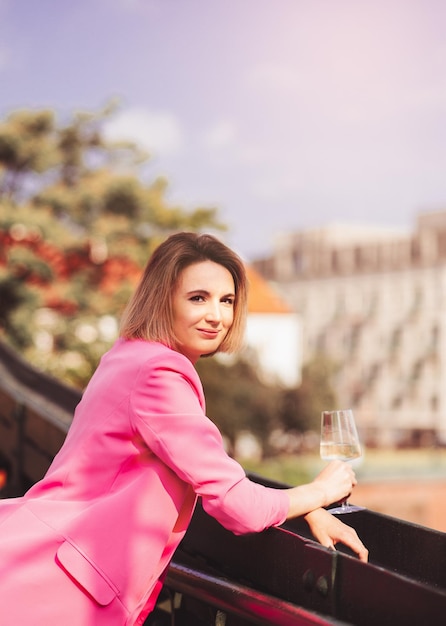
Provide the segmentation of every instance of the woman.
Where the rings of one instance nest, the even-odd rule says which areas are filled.
[[[0,507],[0,605],[4,623],[77,626],[141,625],[156,602],[166,568],[191,519],[198,494],[206,511],[235,533],[257,532],[304,514],[315,537],[326,547],[343,541],[365,561],[368,553],[354,531],[321,508],[348,495],[357,482],[350,466],[337,462],[331,464],[310,484],[284,490],[268,488],[249,481],[240,465],[226,455],[218,429],[205,415],[204,392],[193,364],[202,356],[237,349],[241,344],[246,313],[247,287],[243,264],[237,255],[212,236],[178,232],[159,246],[151,258],[123,317],[120,338],[101,361],[78,406],[67,438],[44,478],[21,498],[4,501]]]

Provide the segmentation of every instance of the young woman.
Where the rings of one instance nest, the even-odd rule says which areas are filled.
[[[153,254],[123,317],[120,338],[101,361],[78,406],[66,441],[43,479],[21,497],[0,503],[0,607],[7,624],[83,626],[141,625],[154,606],[169,562],[187,528],[199,495],[207,512],[236,534],[256,532],[304,514],[314,535],[326,547],[343,541],[365,561],[368,553],[354,531],[322,508],[348,495],[357,482],[350,466],[333,461],[312,483],[284,490],[268,488],[249,481],[240,465],[225,454],[219,429],[206,417],[202,386],[193,364],[202,356],[237,349],[242,341],[246,313],[247,283],[242,260],[213,236],[179,232],[166,240]]]

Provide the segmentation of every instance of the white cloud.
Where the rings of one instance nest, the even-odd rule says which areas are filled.
[[[302,190],[303,186],[303,179],[302,172],[296,171],[291,173],[281,172],[272,172],[268,175],[260,177],[251,184],[251,191],[254,197],[267,202],[275,202],[287,200],[291,200],[297,196]]]
[[[231,151],[231,161],[241,163],[250,167],[254,166],[265,165],[271,158],[270,146],[266,147],[260,142],[247,142],[241,137],[236,124],[228,120],[221,120],[204,133],[202,142],[204,146],[215,154],[221,155],[222,150]]]
[[[183,144],[183,132],[178,118],[167,112],[157,112],[139,108],[129,108],[118,113],[106,124],[104,130],[106,138],[111,141],[132,141],[152,155],[160,156],[172,156],[181,152]]]
[[[222,120],[213,126],[204,136],[204,144],[208,147],[214,149],[224,148],[232,145],[236,142],[237,134],[235,126],[233,123],[227,120]]]
[[[271,160],[271,148],[270,144],[256,143],[258,144],[247,144],[239,147],[237,151],[237,162],[250,167],[263,166],[268,164]]]

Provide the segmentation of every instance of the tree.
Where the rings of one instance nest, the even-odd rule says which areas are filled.
[[[151,251],[168,234],[176,230],[224,230],[224,225],[219,222],[215,208],[200,207],[189,212],[167,201],[168,184],[165,178],[145,179],[140,168],[149,158],[131,143],[109,144],[104,138],[103,125],[117,110],[113,104],[96,113],[76,113],[70,120],[60,123],[52,111],[20,111],[12,113],[0,125],[0,238],[2,245],[0,256],[0,292],[6,300],[0,306],[0,333],[33,363],[71,383],[82,387],[91,375],[102,352],[107,349],[116,335],[116,321],[136,282]]]
[[[0,200],[8,199],[15,202],[19,201],[21,196],[27,192],[33,182],[44,173],[56,164],[58,156],[55,133],[55,121],[53,112],[48,110],[36,111],[24,111],[13,112],[0,126]]]
[[[303,367],[301,386],[283,392],[283,401],[280,413],[281,422],[285,430],[304,432],[310,430],[319,431],[320,425],[321,411],[337,406],[336,395],[331,385],[335,365],[323,355],[318,355]]]
[[[226,362],[217,357],[208,359],[202,359],[196,365],[206,394],[207,408],[207,414],[218,426],[229,442],[231,450],[233,450],[238,433],[244,430],[251,432],[257,437],[265,453],[268,453],[268,439],[271,431],[277,423],[280,401],[279,388],[268,386],[261,382],[253,366],[242,359]]]

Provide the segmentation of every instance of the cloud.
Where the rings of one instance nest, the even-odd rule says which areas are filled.
[[[264,165],[270,161],[271,157],[271,152],[269,146],[265,147],[262,143],[255,140],[248,141],[241,137],[237,126],[233,121],[221,119],[206,131],[202,134],[202,142],[203,146],[215,155],[227,157],[230,151],[230,158],[235,163],[240,163],[249,166],[255,166]]]
[[[222,120],[217,123],[205,133],[203,141],[208,148],[215,149],[226,148],[235,144],[237,137],[237,133],[235,125],[231,122],[227,120]]]
[[[300,172],[297,171],[292,173],[280,172],[272,172],[259,178],[250,184],[250,190],[254,197],[260,200],[268,202],[291,201],[296,198],[302,192],[304,181]]]
[[[180,153],[184,142],[182,129],[178,118],[168,112],[156,111],[140,108],[129,108],[118,113],[105,125],[104,132],[107,139],[111,141],[132,141],[152,155],[161,156],[174,156]]]

